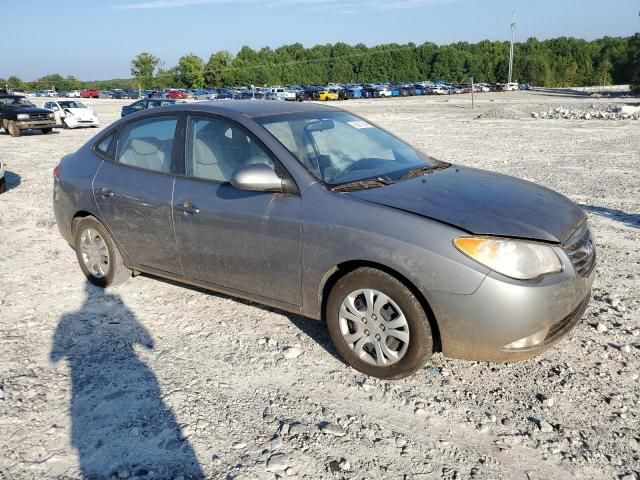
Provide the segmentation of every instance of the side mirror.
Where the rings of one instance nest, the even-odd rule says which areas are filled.
[[[249,191],[270,192],[283,192],[285,189],[285,181],[279,177],[273,169],[267,165],[263,164],[256,164],[241,168],[234,172],[231,179],[231,184],[236,188]]]
[[[59,111],[59,108],[57,106],[53,106],[52,110],[55,111]]]

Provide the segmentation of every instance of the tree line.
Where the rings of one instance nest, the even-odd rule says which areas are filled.
[[[507,82],[509,42],[485,40],[474,44],[462,42],[439,46],[433,43],[413,44],[387,44],[368,47],[364,44],[350,45],[343,43],[318,45],[308,48],[299,43],[284,46],[274,49],[267,47],[257,50],[244,46],[234,55],[225,50],[212,53],[206,61],[193,53],[183,55],[175,66],[168,67],[156,56],[146,51],[138,55],[131,61],[131,78],[84,82],[70,76],[64,77],[58,74],[47,75],[33,82],[24,82],[15,76],[0,80],[0,85],[26,89],[42,89],[54,86],[58,89],[105,88],[165,88],[174,87],[193,88],[229,86],[311,84],[362,82],[372,83],[429,80],[442,80],[454,82],[466,82],[472,75],[476,82]],[[566,37],[540,41],[534,38],[515,44],[513,81],[548,87],[559,87],[622,84],[634,84],[640,87],[640,32],[630,37],[607,37],[590,41]]]

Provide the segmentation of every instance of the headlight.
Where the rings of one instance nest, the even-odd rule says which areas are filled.
[[[29,114],[17,114],[17,119],[20,120],[28,120],[29,118]]]
[[[53,113],[49,113],[48,116],[50,119],[54,119],[55,118],[55,114]]]
[[[552,247],[544,244],[525,241],[498,238],[474,237],[461,237],[454,240],[455,245],[461,252],[490,269],[509,277],[521,280],[534,279],[544,274],[562,271],[562,264]]]

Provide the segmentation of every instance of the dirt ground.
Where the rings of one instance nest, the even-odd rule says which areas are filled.
[[[423,370],[406,380],[391,382],[368,378],[345,366],[337,357],[323,324],[235,299],[142,276],[107,292],[86,285],[72,251],[59,235],[51,209],[52,171],[60,158],[85,143],[97,130],[60,130],[52,135],[28,134],[16,139],[0,133],[0,158],[7,164],[10,189],[0,201],[0,479],[211,478],[497,479],[640,478],[640,121],[536,120],[529,114],[558,106],[603,107],[612,100],[527,92],[476,95],[476,108],[471,110],[470,95],[351,101],[338,104],[381,124],[439,159],[489,169],[537,182],[567,195],[587,211],[597,240],[599,263],[592,301],[582,322],[558,346],[534,360],[506,365],[456,361],[437,354]],[[121,100],[88,100],[106,126],[120,115]]]

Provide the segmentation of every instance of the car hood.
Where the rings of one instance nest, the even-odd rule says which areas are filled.
[[[562,243],[586,217],[583,211],[566,197],[551,190],[533,183],[508,176],[472,168],[452,165],[448,168],[383,187],[349,192],[350,196],[423,216],[449,224],[473,234],[515,237]]]
[[[10,109],[13,111],[17,113],[36,114],[40,114],[45,113],[49,114],[52,111],[47,109],[36,107],[19,107],[17,108]]]
[[[84,118],[91,118],[94,114],[93,110],[88,108],[66,108],[63,110],[71,112],[74,115]]]

